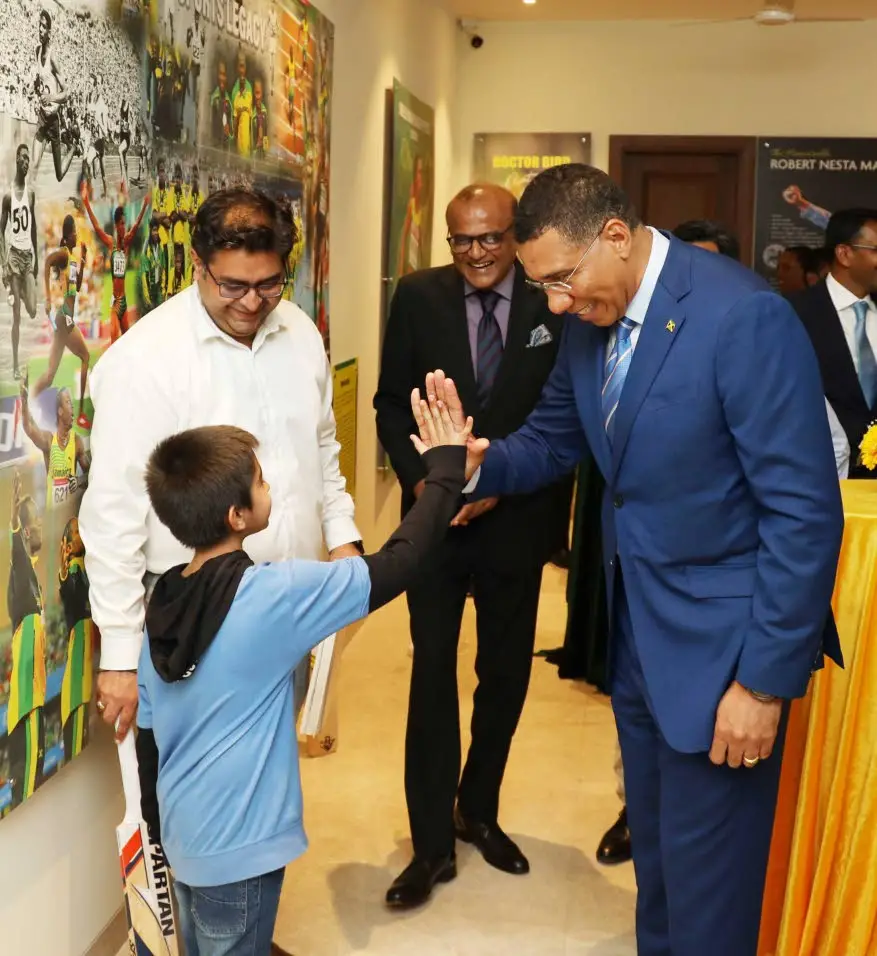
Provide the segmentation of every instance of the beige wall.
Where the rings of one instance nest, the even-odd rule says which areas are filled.
[[[29,801],[0,822],[0,951],[6,956],[81,956],[117,911],[121,902],[121,889],[114,830],[124,814],[118,764],[111,736],[103,733],[78,759],[45,784]]]
[[[459,42],[456,114],[456,175],[459,180],[469,175],[473,134],[494,131],[579,131],[593,133],[593,162],[606,168],[609,134],[681,134],[877,136],[877,125],[868,92],[877,34],[877,22],[858,24],[800,24],[779,28],[757,27],[751,23],[681,27],[658,21],[620,21],[534,24],[512,23],[483,24],[478,28],[486,42],[480,50],[472,50],[464,37]]]
[[[358,486],[357,503],[360,525],[370,547],[380,544],[398,516],[398,497],[393,479],[380,479],[376,472],[375,435],[371,405],[378,370],[383,161],[384,91],[396,77],[437,110],[436,194],[441,208],[450,191],[452,162],[451,107],[454,85],[455,28],[452,20],[429,0],[318,0],[318,6],[336,23],[336,62],[331,181],[331,333],[333,362],[356,356],[360,361]],[[112,740],[105,737],[0,824],[0,950],[6,956],[82,956],[122,903],[115,845],[115,827],[122,815],[121,787]],[[444,247],[440,221],[436,224],[437,250]]]
[[[434,262],[446,260],[443,209],[453,190],[453,109],[455,78],[456,28],[453,19],[431,0],[321,0],[320,5],[336,24],[336,64],[332,138],[330,270],[331,346],[333,364],[355,356],[359,359],[357,479],[357,518],[368,548],[377,548],[394,528],[400,512],[396,480],[376,472],[376,437],[372,404],[379,368],[383,198],[385,89],[392,87],[394,75],[419,98],[435,107],[436,131]]]

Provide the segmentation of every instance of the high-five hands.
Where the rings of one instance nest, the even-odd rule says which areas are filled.
[[[454,423],[447,405],[432,393],[430,402],[421,399],[419,389],[414,389],[411,396],[412,408],[419,433],[410,437],[416,449],[421,455],[434,448],[441,446],[466,446],[471,435],[473,424],[471,417],[465,419],[459,427]]]
[[[465,434],[465,441],[444,441],[439,444],[465,444],[467,448],[466,479],[470,478],[481,465],[489,445],[489,440],[472,436],[473,420],[466,416],[454,382],[441,370],[426,375],[426,400],[422,399],[420,389],[413,389],[411,399],[412,411],[419,430],[419,437],[411,436],[417,450],[422,454],[431,447],[435,447],[429,428],[431,423],[434,429],[438,417],[444,429],[452,429],[458,438]]]

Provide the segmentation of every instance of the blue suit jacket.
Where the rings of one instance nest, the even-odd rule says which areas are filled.
[[[830,605],[843,527],[843,512],[818,364],[808,337],[792,308],[752,272],[726,258],[673,240],[640,334],[616,414],[614,441],[610,447],[603,425],[601,395],[608,332],[568,315],[556,365],[537,407],[520,430],[489,448],[476,490],[477,497],[526,492],[554,480],[573,468],[589,446],[606,480],[603,519],[604,555],[611,610],[615,560],[621,561],[634,635],[658,724],[671,747],[683,752],[707,750],[712,740],[717,704],[733,679],[755,690],[787,698],[802,696],[824,653],[842,663]]]

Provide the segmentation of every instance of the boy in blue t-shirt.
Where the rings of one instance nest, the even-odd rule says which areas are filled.
[[[429,469],[423,493],[397,531],[378,553],[329,563],[301,560],[254,565],[243,549],[243,540],[267,527],[272,503],[256,454],[256,438],[230,425],[196,428],[165,439],[152,453],[145,478],[154,513],[194,555],[190,565],[172,568],[158,580],[147,609],[145,636],[138,669],[139,704],[137,749],[140,768],[143,814],[153,837],[161,842],[174,875],[186,956],[269,956],[285,866],[306,850],[291,677],[301,658],[323,639],[393,599],[409,585],[421,558],[443,535],[460,503],[471,419],[458,431],[445,408],[432,413],[421,403],[427,422],[420,432],[433,448],[412,436]]]

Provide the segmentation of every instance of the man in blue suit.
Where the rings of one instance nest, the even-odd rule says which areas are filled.
[[[531,281],[545,291],[553,312],[568,313],[558,358],[539,404],[519,432],[491,444],[482,438],[470,444],[471,489],[477,497],[531,492],[570,471],[590,446],[606,481],[603,519],[604,555],[611,621],[611,692],[622,751],[638,891],[638,956],[755,956],[779,776],[787,700],[802,696],[825,653],[842,663],[829,608],[844,521],[817,360],[793,309],[746,268],[643,226],[622,190],[596,168],[575,164],[549,169],[531,182],[521,200],[515,224],[520,258]],[[444,400],[460,423],[462,411],[454,385],[439,372],[427,379],[427,400]],[[419,424],[423,417],[417,394],[412,402]]]

